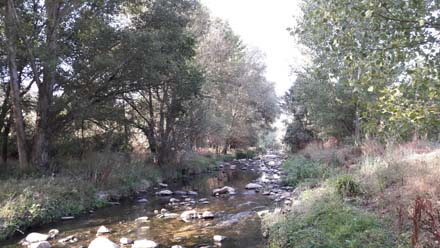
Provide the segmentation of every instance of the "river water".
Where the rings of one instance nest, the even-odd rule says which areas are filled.
[[[125,200],[118,205],[98,210],[88,215],[72,220],[57,223],[31,230],[35,232],[46,233],[51,229],[58,229],[60,233],[51,243],[52,247],[86,247],[96,236],[97,230],[102,224],[112,231],[108,238],[118,244],[120,238],[125,237],[133,240],[146,239],[155,241],[162,247],[170,247],[174,245],[180,245],[186,247],[227,247],[252,248],[264,247],[264,240],[261,230],[261,224],[257,212],[262,210],[271,209],[277,206],[271,198],[253,190],[246,190],[245,186],[249,183],[254,181],[261,176],[260,166],[264,166],[263,161],[254,160],[242,162],[236,161],[237,169],[231,169],[229,164],[215,172],[197,176],[189,180],[183,180],[169,184],[168,188],[173,191],[198,191],[198,196],[181,196],[175,195],[168,197],[160,197],[153,193],[162,190],[158,187],[152,191],[141,194],[137,197],[149,200],[145,203],[139,203],[135,200]],[[190,207],[200,212],[209,211],[215,213],[215,218],[208,220],[199,219],[189,222],[185,222],[180,218],[165,219],[157,217],[155,210],[167,209],[167,212],[180,214]],[[228,195],[212,196],[212,190],[224,186],[230,186],[236,189],[236,195]],[[58,242],[58,240],[73,234],[78,240],[77,242],[64,244]],[[18,240],[11,240],[0,245],[0,247],[21,247],[17,245]],[[220,243],[214,243],[213,235],[227,236],[226,240]],[[146,223],[136,223],[136,218],[148,216],[150,220]],[[185,207],[182,202],[189,201],[189,197],[197,203]],[[169,206],[171,197],[180,200],[175,206]],[[207,198],[207,202],[199,202],[203,198]]]

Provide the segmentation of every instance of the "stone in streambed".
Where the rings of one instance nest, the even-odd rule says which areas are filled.
[[[188,222],[194,219],[197,219],[198,217],[197,211],[195,210],[187,210],[189,211],[184,211],[180,216],[183,221]]]
[[[263,188],[263,186],[259,184],[255,183],[251,183],[247,184],[245,188],[249,190],[252,190],[259,189]]]
[[[174,219],[179,217],[179,214],[175,213],[166,213],[162,216],[166,219]]]
[[[32,243],[27,247],[29,248],[51,248],[51,246],[49,242],[45,241],[39,241],[41,242]]]
[[[228,186],[224,186],[224,187],[216,189],[214,189],[212,193],[214,194],[212,195],[223,194],[231,194],[231,195],[236,193],[234,188]]]
[[[158,192],[156,192],[156,195],[163,196],[168,196],[173,195],[173,192],[170,190],[162,190]]]
[[[132,240],[124,237],[120,239],[120,243],[123,245],[127,245],[132,244],[135,242]]]
[[[137,203],[146,203],[149,201],[145,198],[141,198],[137,200]]]
[[[89,245],[88,248],[121,248],[117,244],[111,241],[107,238],[103,237],[98,237],[92,241]]]
[[[132,248],[155,248],[159,245],[155,242],[150,240],[136,240],[133,245]]]
[[[144,217],[140,217],[136,219],[135,220],[136,223],[145,223],[149,222],[149,217],[145,216]]]
[[[69,235],[71,236],[68,236],[57,241],[60,243],[73,243],[78,241],[78,239],[73,235]]]
[[[101,227],[97,230],[97,234],[96,235],[98,236],[108,234],[111,232],[108,228],[104,226],[99,226]]]
[[[227,238],[224,236],[218,235],[214,235],[213,238],[215,242],[221,242],[225,240]]]
[[[201,218],[206,219],[212,219],[216,216],[215,215],[213,212],[209,211],[204,211],[201,216]]]

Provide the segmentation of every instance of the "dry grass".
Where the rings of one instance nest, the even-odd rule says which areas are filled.
[[[432,202],[435,208],[440,209],[440,146],[428,142],[416,141],[412,142],[388,147],[380,154],[368,153],[358,165],[356,176],[361,180],[363,188],[367,194],[368,208],[376,212],[384,219],[394,224],[396,231],[400,232],[406,238],[411,235],[412,224],[411,221],[411,216],[413,212],[415,201],[419,196]],[[421,246],[426,245],[433,241],[426,232],[421,238]]]

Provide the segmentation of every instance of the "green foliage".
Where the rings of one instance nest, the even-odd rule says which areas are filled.
[[[357,196],[361,194],[361,191],[359,183],[355,181],[351,175],[342,175],[336,179],[336,189],[338,194],[343,197],[353,197]]]
[[[247,151],[240,150],[236,150],[235,153],[235,158],[238,159],[251,159],[255,157],[257,152],[254,150],[245,150]]]
[[[388,141],[408,140],[416,135],[438,140],[440,105],[440,81],[438,75],[439,54],[438,43],[439,20],[437,2],[432,0],[407,2],[401,1],[380,2],[373,0],[360,1],[338,0],[304,0],[302,7],[304,15],[290,33],[311,51],[312,63],[299,72],[295,83],[285,98],[286,108],[292,115],[297,115],[295,107],[304,107],[306,122],[318,136],[334,136],[340,138],[355,134],[358,139],[362,134]]]
[[[304,214],[291,213],[282,221],[277,223],[270,227],[269,247],[274,248],[282,248],[293,247],[297,248],[318,247],[326,248],[333,247],[341,247],[354,248],[369,247],[373,248],[378,247],[393,247],[391,236],[381,223],[374,217],[359,210],[356,210],[337,202],[322,202],[315,205]]]
[[[0,218],[4,226],[0,231],[0,240],[13,235],[17,229],[23,230],[32,226],[38,225],[60,220],[64,216],[77,216],[95,208],[107,206],[107,202],[102,199],[98,199],[95,193],[99,191],[107,192],[110,198],[118,198],[131,196],[135,191],[148,189],[154,181],[160,181],[161,173],[157,168],[145,164],[145,161],[126,161],[123,155],[109,154],[94,154],[81,161],[70,160],[63,168],[57,168],[58,172],[55,176],[36,175],[5,179],[0,182],[0,200],[1,204],[0,211]]]
[[[301,155],[297,155],[290,158],[284,162],[283,167],[284,172],[287,174],[283,179],[283,184],[293,186],[297,186],[299,183],[315,179],[322,179],[328,176],[329,172],[328,168],[322,164],[308,159]]]
[[[308,143],[312,141],[313,137],[313,135],[312,131],[308,130],[301,121],[297,120],[295,120],[287,124],[286,132],[283,139],[283,143],[287,145],[290,149],[291,152],[296,152],[305,147]]]

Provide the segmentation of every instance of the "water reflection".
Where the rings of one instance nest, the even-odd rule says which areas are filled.
[[[263,247],[263,239],[260,232],[260,222],[254,210],[264,208],[270,205],[270,200],[260,194],[245,190],[245,185],[257,177],[252,171],[231,170],[226,170],[170,184],[170,190],[199,191],[199,196],[172,196],[183,201],[186,197],[191,197],[195,200],[202,198],[208,198],[210,204],[200,204],[193,206],[199,213],[208,210],[216,213],[216,218],[209,220],[196,220],[187,224],[179,219],[168,219],[156,218],[152,211],[156,209],[166,208],[172,212],[180,214],[184,208],[174,209],[167,205],[171,197],[155,197],[152,192],[141,195],[150,201],[146,204],[139,204],[128,201],[122,202],[121,205],[99,210],[92,214],[75,220],[57,223],[33,231],[46,232],[52,228],[58,228],[61,232],[59,239],[74,234],[80,241],[76,243],[64,245],[56,242],[52,242],[53,247],[78,247],[82,245],[87,246],[95,237],[96,231],[100,225],[104,225],[113,231],[110,237],[116,244],[122,236],[132,239],[151,239],[165,247],[169,247],[176,244],[188,247],[197,247],[202,244],[213,245],[212,235],[222,235],[230,238],[222,244],[222,247]],[[237,191],[237,195],[216,197],[211,196],[212,190],[224,186],[233,186]],[[149,223],[138,224],[133,220],[142,216],[147,216],[151,219]],[[17,240],[13,240],[8,244],[16,244]],[[1,248],[8,243],[0,243]],[[15,245],[8,247],[19,247]]]

